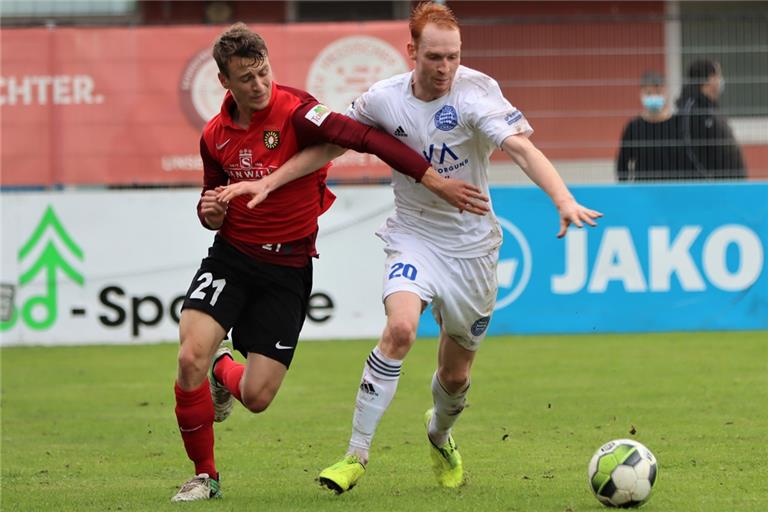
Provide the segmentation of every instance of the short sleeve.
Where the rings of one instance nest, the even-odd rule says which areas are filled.
[[[506,138],[512,135],[521,135],[528,136],[534,132],[524,115],[509,102],[503,95],[496,81],[488,78],[487,82],[477,89],[478,94],[473,96],[468,102],[467,109],[469,113],[469,118],[476,128],[499,148]]]
[[[346,116],[366,125],[371,126],[378,127],[378,123],[374,120],[377,118],[376,106],[376,92],[370,89],[358,97],[351,103],[345,113]]]

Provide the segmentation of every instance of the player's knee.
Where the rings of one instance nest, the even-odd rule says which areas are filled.
[[[210,363],[207,359],[205,354],[197,350],[190,345],[181,345],[178,356],[178,365],[180,374],[185,377],[193,380],[197,377],[204,376]]]
[[[274,394],[263,390],[262,391],[251,393],[244,391],[242,397],[244,406],[250,411],[254,413],[260,413],[266,410],[269,406],[274,398]]]
[[[389,342],[398,347],[410,347],[416,338],[416,325],[409,321],[404,319],[394,319],[387,322],[387,327]]]

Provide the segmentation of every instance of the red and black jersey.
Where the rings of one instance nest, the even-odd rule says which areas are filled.
[[[320,143],[331,143],[359,151],[373,153],[395,168],[419,181],[429,166],[425,159],[393,137],[339,114],[331,112],[307,92],[282,86],[273,82],[270,103],[265,109],[253,113],[248,129],[244,129],[233,122],[231,113],[237,107],[230,93],[226,94],[220,112],[204,128],[199,146],[204,167],[203,191],[244,180],[257,180],[276,171],[296,153],[307,146]],[[225,240],[243,252],[259,260],[290,266],[305,266],[310,256],[316,256],[314,244],[317,231],[317,218],[330,207],[336,197],[326,188],[327,165],[317,171],[288,183],[270,193],[267,199],[252,209],[246,208],[251,196],[239,196],[231,201],[219,233]],[[198,204],[198,212],[201,222],[206,226]]]

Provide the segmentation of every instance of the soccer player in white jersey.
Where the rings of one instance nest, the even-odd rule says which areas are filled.
[[[383,298],[387,319],[382,337],[365,362],[353,417],[353,431],[345,457],[319,474],[320,483],[341,494],[355,486],[364,473],[374,432],[395,393],[403,361],[415,340],[419,319],[426,305],[431,304],[440,329],[438,365],[431,382],[433,405],[424,416],[435,476],[440,485],[454,489],[463,483],[463,464],[450,431],[464,407],[470,383],[470,368],[490,322],[497,294],[496,268],[503,235],[495,215],[468,215],[442,201],[409,178],[396,173],[392,175],[396,210],[377,233],[386,245]],[[445,179],[461,179],[488,194],[488,167],[490,154],[497,148],[504,150],[553,201],[561,218],[558,237],[564,236],[569,224],[594,226],[601,214],[577,203],[550,162],[527,138],[533,132],[524,116],[504,98],[496,81],[480,72],[460,66],[461,33],[452,11],[442,4],[422,3],[411,12],[409,54],[416,66],[413,71],[378,82],[354,102],[347,114],[360,122],[384,129],[424,155]],[[342,152],[333,146],[313,147],[296,156],[278,172],[237,192],[254,194],[253,205],[287,180],[310,171]],[[465,208],[476,208],[471,199]]]

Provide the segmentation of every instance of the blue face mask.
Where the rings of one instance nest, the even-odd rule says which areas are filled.
[[[642,95],[641,100],[644,108],[650,112],[657,113],[661,111],[664,107],[665,103],[665,97],[661,95]]]

